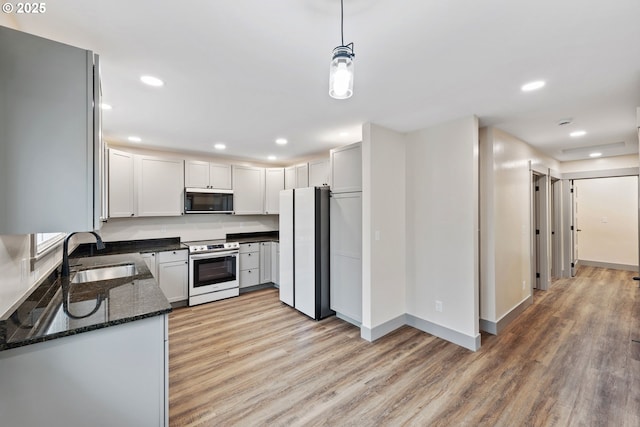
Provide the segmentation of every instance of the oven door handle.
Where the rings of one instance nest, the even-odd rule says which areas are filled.
[[[239,251],[221,251],[219,252],[214,252],[199,254],[190,255],[189,258],[193,260],[206,259],[217,258],[230,255],[238,255]]]

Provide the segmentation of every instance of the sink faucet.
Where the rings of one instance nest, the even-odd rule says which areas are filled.
[[[63,257],[61,273],[61,277],[69,277],[70,273],[69,268],[68,245],[69,239],[75,234],[80,232],[73,232],[68,234],[65,239],[63,245]],[[105,248],[105,246],[100,236],[95,232],[91,231],[87,232],[94,235],[96,239],[96,249],[101,250]]]

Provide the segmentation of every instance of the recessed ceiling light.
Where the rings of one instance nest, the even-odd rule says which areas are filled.
[[[135,136],[129,136],[128,139],[130,142],[140,142],[143,140],[139,137]]]
[[[277,138],[275,142],[280,145],[284,145],[287,144],[288,141],[284,138]]]
[[[214,148],[218,150],[222,150],[226,149],[226,145],[222,143],[216,143],[214,146]]]
[[[342,132],[341,132],[338,134],[342,137],[348,136],[349,134],[348,132],[344,131]]]
[[[580,137],[586,135],[587,132],[583,130],[578,130],[580,131],[575,131],[570,133],[569,135],[572,137]]]
[[[521,90],[525,92],[537,90],[545,86],[545,82],[543,81],[534,81],[521,86]]]
[[[112,106],[108,104],[104,103],[101,103],[100,105],[101,109],[106,110],[111,110],[112,108]]]
[[[593,152],[588,155],[593,158],[602,156],[602,153],[600,152]]]
[[[272,155],[269,155],[268,158],[268,160],[276,160],[276,156]]]
[[[148,85],[156,87],[160,87],[164,85],[164,82],[160,79],[159,78],[147,75],[140,76],[140,80],[144,83]]]

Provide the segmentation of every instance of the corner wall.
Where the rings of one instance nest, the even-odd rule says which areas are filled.
[[[480,316],[482,329],[495,334],[503,327],[522,309],[531,302],[532,295],[531,252],[532,247],[531,236],[531,175],[529,161],[536,170],[548,168],[558,170],[560,165],[557,161],[542,154],[524,142],[498,129],[492,128],[483,128],[480,134],[481,172],[480,198],[481,202],[481,243]]]
[[[407,323],[420,329],[475,351],[480,346],[478,300],[479,295],[478,190],[478,119],[473,116],[407,134],[406,169],[407,301]],[[435,309],[438,301],[443,305],[441,311]]]
[[[363,313],[361,332],[362,337],[370,341],[374,340],[405,324],[404,317],[406,311],[405,300],[406,289],[405,262],[406,235],[404,226],[406,201],[405,196],[405,135],[373,124],[368,123],[363,126],[362,154],[363,160],[363,285],[362,291]]]

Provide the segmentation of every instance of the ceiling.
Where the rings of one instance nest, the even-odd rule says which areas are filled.
[[[493,125],[520,138],[560,161],[587,158],[590,150],[573,150],[577,147],[611,145],[600,149],[605,156],[638,153],[636,107],[640,106],[640,1],[561,0],[514,1],[506,0],[344,0],[344,41],[356,44],[354,97],[339,101],[328,97],[328,73],[332,49],[340,44],[340,2],[336,0],[196,0],[176,2],[153,0],[55,0],[42,15],[13,15],[18,29],[91,50],[101,54],[103,99],[114,108],[103,113],[104,135],[108,141],[126,143],[129,135],[141,136],[144,146],[245,158],[264,162],[269,154],[278,156],[274,163],[284,164],[334,147],[361,140],[361,125],[369,121],[404,133],[475,113],[483,126]],[[147,87],[138,80],[142,74],[155,75],[166,82],[162,88]],[[520,86],[534,80],[544,80],[547,86],[535,92],[521,92]],[[570,131],[587,130],[582,138],[570,138]],[[213,149],[213,144],[222,142],[228,147],[222,153]],[[273,140],[284,136],[290,143],[280,147]],[[572,118],[570,125],[558,126],[558,121]]]

